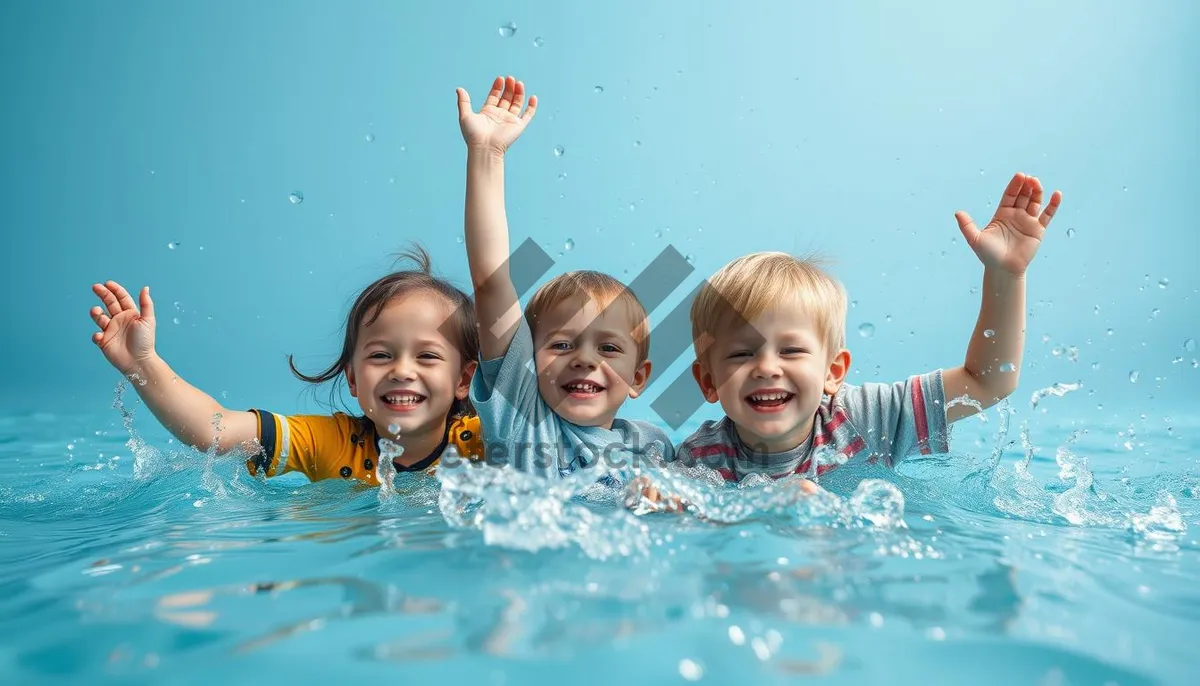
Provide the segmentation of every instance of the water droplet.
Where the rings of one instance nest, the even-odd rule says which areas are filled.
[[[364,137],[366,142],[370,143],[375,141],[375,135],[372,133],[367,133]]]
[[[1196,350],[1197,345],[1194,339],[1188,338],[1184,343],[1184,349],[1188,352],[1192,352]]]
[[[174,250],[179,246],[179,242],[169,242],[168,245],[168,249],[173,250]]]
[[[852,300],[850,303],[850,307],[852,308],[856,308],[857,306],[857,302],[856,300]]]
[[[463,238],[462,236],[458,236],[456,239],[456,242],[460,244],[462,244],[464,239]]]
[[[972,286],[968,291],[972,294],[978,294],[979,290],[979,286]]]
[[[393,423],[388,425],[387,429],[390,434],[397,437],[400,433],[400,427],[397,423]]]
[[[628,207],[631,212],[636,211],[636,203],[630,203]]]
[[[1139,376],[1139,372],[1136,370],[1129,372],[1129,379],[1130,383],[1137,383]]]
[[[704,671],[702,667],[690,659],[682,659],[679,664],[679,673],[685,680],[692,681],[697,681],[703,677]]]
[[[641,145],[641,141],[639,140],[635,140],[633,144],[635,148],[636,147],[640,147]]]
[[[512,37],[517,31],[517,27],[514,22],[510,22],[499,27],[498,31],[500,36],[505,38]]]
[[[75,445],[72,443],[68,443],[66,447],[69,450],[73,450],[75,449]]]
[[[1114,334],[1114,329],[1110,328],[1109,327],[1106,331],[1106,335],[1111,336]]]
[[[693,254],[689,254],[685,256],[685,260],[690,264],[694,264],[696,259],[694,255]]]
[[[535,48],[539,48],[543,46],[545,42],[543,38],[539,36],[540,37],[535,37],[532,43]]]
[[[656,230],[654,233],[654,237],[657,238],[662,238],[663,234],[664,233],[660,230]]]
[[[867,322],[861,324],[858,328],[858,332],[862,337],[867,338],[873,337],[875,333],[875,326],[871,323]]]
[[[593,88],[595,94],[600,94],[604,93],[604,88],[605,87],[598,85]]]
[[[985,170],[980,168],[979,173],[981,176],[985,175]]]
[[[173,318],[173,323],[178,325],[179,323],[180,325],[180,320],[178,317],[174,317],[176,318]]]
[[[984,337],[987,338],[993,338],[995,335],[995,331],[991,329],[986,329],[983,333]]]
[[[1128,187],[1127,186],[1123,186],[1123,191],[1126,192],[1128,191]]]
[[[564,146],[558,145],[553,148],[553,152],[556,157],[560,157],[564,155],[565,151]]]
[[[1015,372],[1015,366],[1012,362],[1007,362],[1000,365],[999,371],[1008,373],[1009,372]]]
[[[564,249],[567,251],[571,251],[575,247],[575,243],[572,239],[568,238],[564,244]]]
[[[1160,312],[1160,308],[1154,308],[1151,312],[1151,318],[1153,318],[1157,317]]]
[[[1068,238],[1073,238],[1076,236],[1076,232],[1074,228],[1068,228],[1066,234]]]
[[[1101,366],[1099,362],[1096,362],[1092,363],[1091,367],[1092,371],[1099,370]]]
[[[299,204],[303,202],[304,198],[303,193],[299,191],[295,191],[288,195],[289,201],[293,204]]]
[[[1169,278],[1164,277],[1159,280],[1158,284],[1160,289],[1166,289],[1169,285]]]

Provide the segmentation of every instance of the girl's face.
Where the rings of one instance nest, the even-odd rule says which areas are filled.
[[[454,401],[467,398],[476,360],[463,360],[457,347],[439,331],[452,313],[452,305],[437,294],[423,291],[394,298],[382,308],[377,318],[369,324],[360,322],[355,350],[346,374],[351,394],[356,398],[365,416],[373,422],[380,435],[394,436],[392,429],[397,428],[400,436],[412,438],[444,433],[448,415]]]

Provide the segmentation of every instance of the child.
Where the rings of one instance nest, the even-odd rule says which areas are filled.
[[[431,469],[450,444],[463,456],[483,457],[479,421],[466,400],[479,348],[473,308],[467,296],[447,282],[431,275],[428,255],[421,249],[405,255],[417,263],[417,270],[397,271],[377,280],[359,294],[347,318],[344,344],[338,360],[312,377],[298,371],[289,355],[289,365],[296,376],[312,384],[337,380],[343,375],[365,416],[353,417],[345,414],[284,416],[261,410],[242,411],[226,409],[208,395],[181,380],[156,353],[154,305],[147,286],[140,291],[140,313],[129,293],[114,281],[92,287],[107,309],[93,307],[90,314],[100,330],[92,338],[112,365],[134,381],[134,388],[158,420],[179,440],[198,449],[225,452],[256,440],[247,466],[251,473],[273,476],[297,470],[313,481],[331,478],[353,478],[377,487],[376,465],[381,454],[377,440],[386,436],[404,450],[393,462],[398,472]]]
[[[1037,178],[1018,173],[1009,182],[993,220],[980,232],[965,212],[956,213],[961,232],[984,265],[982,307],[962,366],[912,377],[902,383],[844,385],[852,358],[845,346],[846,295],[841,285],[811,261],[780,253],[756,253],[734,260],[717,272],[698,294],[691,311],[697,357],[692,371],[707,402],[720,403],[727,417],[706,423],[680,445],[676,456],[687,465],[705,464],[731,482],[752,474],[814,477],[860,455],[891,467],[911,453],[948,452],[946,425],[981,410],[972,405],[945,401],[964,396],[986,409],[1011,393],[1017,385],[1025,336],[1025,273],[1060,202],[1062,193],[1055,191],[1043,211],[1043,189]],[[642,492],[653,501],[658,496],[647,485]],[[813,485],[801,482],[802,489],[811,492]],[[665,506],[675,510],[680,503],[672,501]]]
[[[507,462],[526,472],[557,478],[594,465],[602,459],[619,468],[647,455],[670,460],[673,447],[665,432],[651,424],[614,417],[625,400],[640,395],[651,371],[647,314],[640,301],[615,278],[593,271],[572,272],[559,276],[540,288],[529,302],[522,319],[509,269],[508,229],[504,203],[504,154],[534,116],[538,98],[530,96],[528,108],[522,113],[525,95],[523,82],[497,77],[480,113],[473,112],[467,91],[457,88],[460,125],[468,151],[465,220],[466,244],[480,329],[481,366],[471,388],[471,398],[480,413],[484,433],[494,442],[487,444],[487,461]],[[532,360],[537,372],[528,370]]]

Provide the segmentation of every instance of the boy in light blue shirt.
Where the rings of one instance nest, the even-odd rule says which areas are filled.
[[[615,469],[620,476],[641,459],[673,459],[672,443],[664,431],[649,423],[616,418],[620,405],[642,393],[650,374],[648,312],[633,293],[613,277],[594,271],[575,271],[557,277],[536,291],[522,315],[509,269],[509,240],[504,198],[504,154],[534,116],[538,98],[531,96],[526,109],[523,82],[497,77],[481,111],[474,113],[466,90],[457,89],[460,125],[468,149],[465,236],[480,331],[481,364],[472,382],[470,397],[479,415],[486,440],[485,459],[492,464],[510,464],[522,471],[558,478],[580,469],[601,467],[600,477]]]

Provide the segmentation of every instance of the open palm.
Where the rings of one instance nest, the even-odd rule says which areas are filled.
[[[465,89],[457,88],[460,127],[467,146],[491,149],[502,154],[518,138],[535,115],[538,100],[536,96],[530,96],[526,110],[522,113],[525,102],[525,91],[524,84],[510,76],[496,78],[480,112],[473,112],[469,95]]]
[[[106,284],[96,284],[91,288],[104,304],[104,308],[97,306],[92,308],[90,314],[100,331],[93,334],[92,339],[112,365],[125,374],[131,373],[141,363],[154,355],[155,331],[154,306],[147,286],[140,291],[140,311],[130,295],[121,285],[110,280]]]
[[[1043,188],[1038,178],[1017,172],[1007,185],[995,215],[983,230],[979,230],[966,212],[959,212],[955,214],[961,232],[969,245],[986,267],[1002,269],[1011,274],[1019,276],[1023,274],[1039,249],[1044,233],[1062,200],[1062,193],[1055,190],[1043,210]]]

